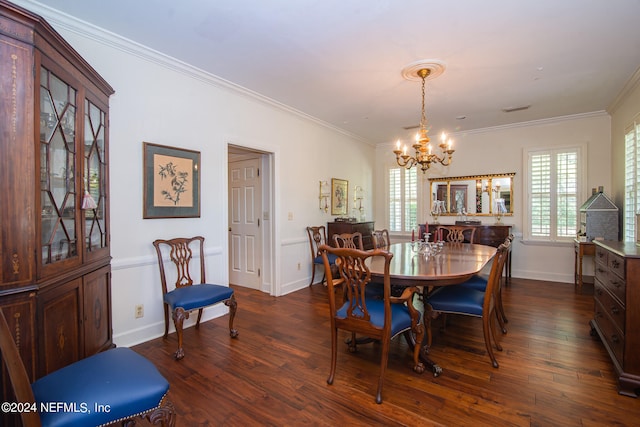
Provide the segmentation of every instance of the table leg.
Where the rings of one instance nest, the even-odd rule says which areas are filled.
[[[442,368],[436,363],[429,358],[429,351],[427,345],[422,345],[420,352],[420,360],[428,369],[432,371],[434,377],[439,376],[442,372]],[[405,338],[412,351],[416,344],[415,336],[411,333],[408,330],[405,334]]]

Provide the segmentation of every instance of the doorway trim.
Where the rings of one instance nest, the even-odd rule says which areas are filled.
[[[263,204],[263,211],[261,215],[262,225],[261,229],[262,237],[262,267],[260,283],[260,290],[276,297],[281,294],[280,283],[280,272],[278,268],[280,256],[280,247],[275,243],[279,241],[279,228],[277,222],[279,207],[276,202],[279,198],[277,189],[278,175],[278,159],[277,150],[272,147],[267,147],[256,144],[250,144],[228,141],[226,145],[226,180],[224,200],[227,214],[225,218],[223,231],[225,236],[226,248],[225,253],[227,270],[226,275],[229,282],[230,257],[228,252],[229,244],[229,208],[228,202],[229,194],[229,183],[228,179],[230,156],[236,154],[240,156],[244,154],[260,154],[261,164]]]

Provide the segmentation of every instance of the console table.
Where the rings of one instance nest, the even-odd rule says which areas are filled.
[[[327,225],[327,238],[329,246],[334,246],[333,235],[336,234],[351,233],[359,232],[362,234],[363,246],[364,250],[369,250],[373,249],[372,233],[374,230],[374,221],[362,222],[345,222],[340,221],[338,222],[329,222]]]
[[[595,256],[595,246],[593,242],[584,242],[574,239],[574,286],[578,292],[582,292],[582,286],[584,282],[584,278],[589,277],[591,280],[588,282],[592,283],[593,276],[583,276],[583,256]]]

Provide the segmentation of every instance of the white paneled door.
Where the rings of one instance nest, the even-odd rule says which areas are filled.
[[[260,173],[261,159],[250,159],[229,163],[229,243],[230,269],[229,276],[231,284],[239,285],[255,289],[260,289],[260,275],[262,255],[261,223],[262,201],[262,183]]]

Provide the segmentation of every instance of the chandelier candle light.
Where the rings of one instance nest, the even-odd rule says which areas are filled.
[[[420,77],[422,84],[422,101],[421,118],[418,132],[416,135],[416,141],[412,146],[415,152],[413,156],[407,154],[407,149],[406,145],[401,147],[400,141],[398,140],[394,151],[398,165],[409,169],[414,166],[419,165],[424,174],[430,168],[432,163],[439,163],[446,167],[451,163],[453,151],[451,139],[447,139],[447,135],[443,132],[439,146],[442,151],[442,155],[440,156],[432,152],[432,148],[428,134],[425,110],[425,89],[426,79],[436,77],[444,71],[444,66],[441,62],[425,61],[419,61],[408,65],[403,70],[403,76],[407,79],[415,80]]]

